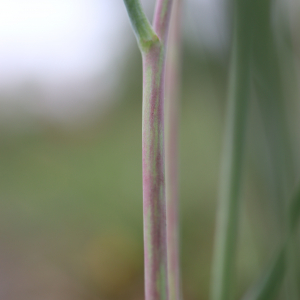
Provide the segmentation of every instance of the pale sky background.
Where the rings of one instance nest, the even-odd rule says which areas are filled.
[[[121,64],[130,48],[135,43],[123,2],[123,0],[0,0],[0,103],[4,101],[8,106],[13,97],[1,97],[10,93],[14,94],[22,85],[35,82],[39,86],[41,93],[45,92],[46,96],[38,104],[45,114],[63,114],[77,105],[79,110],[88,103],[88,98],[93,98],[93,88],[108,89],[114,86],[108,81],[117,75],[116,69],[121,68]],[[226,0],[186,0],[184,9],[185,23],[186,30],[197,45],[204,45],[211,52],[218,54],[226,44],[227,39],[225,6]],[[141,0],[151,16],[154,0]],[[95,78],[99,78],[99,85],[91,87],[88,82]],[[67,96],[68,92],[77,94],[82,85],[82,95],[77,97]],[[36,105],[31,103],[28,109],[37,110]],[[25,106],[27,99],[19,99]],[[115,70],[114,76],[110,70]],[[63,98],[59,93],[63,91]]]
[[[13,113],[15,109],[35,113],[63,117],[67,114],[75,115],[84,110],[92,101],[101,89],[104,94],[111,85],[109,81],[113,75],[109,71],[116,61],[120,60],[128,45],[127,38],[123,42],[122,37],[130,32],[130,28],[127,24],[127,17],[123,3],[119,0],[0,0],[0,103],[2,110],[2,116]],[[24,94],[24,89],[31,89],[32,85],[39,90],[34,92],[36,97],[17,97]],[[94,82],[93,78],[98,78],[99,84]],[[121,39],[123,46],[118,45]]]
[[[122,35],[128,37],[128,20],[122,0],[0,0],[0,87],[23,80],[30,76],[45,80],[61,81],[65,78],[77,75],[82,77],[92,74],[105,72],[116,55],[122,53]],[[189,0],[191,6],[199,5],[198,17],[202,16],[200,26],[211,40],[217,34],[213,25],[220,17],[216,6],[220,0]],[[151,8],[151,1],[144,0],[143,5]],[[121,39],[120,45],[117,44]]]
[[[60,81],[66,77],[79,76],[83,77],[98,72],[103,72],[109,65],[114,54],[112,50],[116,45],[118,39],[122,33],[122,25],[126,19],[121,1],[93,0],[0,0],[0,86],[24,80],[28,76],[37,76],[44,80]]]

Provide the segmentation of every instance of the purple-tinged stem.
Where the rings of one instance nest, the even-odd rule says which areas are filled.
[[[153,28],[157,35],[161,41],[164,47],[166,46],[167,42],[169,26],[171,14],[173,0],[157,0],[156,2],[156,6],[153,21]]]
[[[146,300],[158,300],[169,299],[168,290],[167,249],[166,214],[165,184],[164,141],[164,91],[165,55],[167,40],[168,26],[171,13],[171,7],[172,1],[168,0],[157,0],[153,24],[154,30],[160,41],[159,43],[154,43],[150,49],[142,53],[143,59],[143,186],[144,208],[144,228],[145,274],[145,296]]]
[[[179,249],[179,164],[178,137],[180,81],[180,46],[181,4],[182,0],[174,0],[170,25],[170,29],[168,41],[168,53],[166,61],[166,89],[165,112],[165,131],[166,135],[165,139],[166,157],[166,192],[167,214],[167,238],[168,262],[169,300],[181,300],[181,287]]]
[[[154,28],[151,27],[143,11],[139,0],[124,0],[142,55],[143,63],[143,121],[142,130],[143,174],[143,194],[144,228],[145,278],[145,300],[168,300],[167,246],[166,223],[165,175],[164,153],[164,88],[165,56],[168,28],[171,11],[172,0],[157,0],[154,16]]]
[[[144,214],[144,230],[145,274],[145,300],[164,300],[168,298],[167,259],[166,220],[165,181],[164,154],[164,52],[164,48],[160,43],[156,43],[145,53],[143,53],[143,127],[142,131],[143,135],[142,147],[143,155],[143,192]]]
[[[165,188],[164,139],[164,92],[165,54],[167,39],[168,27],[171,11],[172,0],[157,0],[153,24],[154,30],[160,41],[159,43],[154,43],[150,49],[142,53],[143,59],[143,186],[144,208],[144,240],[145,262],[145,296],[146,300],[165,300],[169,299],[168,290],[167,253],[166,210]]]

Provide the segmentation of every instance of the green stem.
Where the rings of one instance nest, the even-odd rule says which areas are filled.
[[[231,75],[229,89],[229,95],[225,141],[222,164],[221,182],[218,213],[217,217],[216,238],[214,251],[211,290],[211,300],[229,300],[232,295],[232,284],[234,273],[235,255],[238,226],[240,189],[241,183],[244,146],[246,131],[247,108],[250,96],[250,47],[251,35],[249,15],[249,0],[236,0],[234,8],[234,26],[233,49],[231,61]]]
[[[145,268],[145,290],[146,300],[161,300],[168,299],[167,258],[166,219],[165,180],[164,155],[164,101],[163,89],[164,67],[164,50],[160,43],[150,48],[147,53],[143,53],[143,75],[144,79],[143,88],[143,127],[142,131],[143,137],[142,145],[143,157],[143,192],[144,214],[144,236]]]
[[[158,41],[158,38],[148,20],[142,8],[141,4],[139,0],[124,0],[126,7],[131,23],[133,29],[139,46],[142,53],[147,51],[151,46],[154,43]]]
[[[143,110],[142,141],[143,163],[143,203],[144,225],[145,297],[146,300],[168,300],[167,242],[165,184],[164,141],[164,90],[165,56],[168,27],[172,1],[170,0],[158,0],[154,16],[154,32],[147,19],[141,7],[139,0],[124,0],[142,55],[143,65]]]

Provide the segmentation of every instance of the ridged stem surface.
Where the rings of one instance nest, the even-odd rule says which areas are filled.
[[[143,192],[144,214],[144,237],[145,269],[145,295],[147,300],[161,300],[168,299],[167,278],[167,251],[166,228],[165,176],[164,159],[164,88],[163,84],[164,68],[164,52],[162,44],[158,43],[150,48],[147,53],[143,53],[143,127],[142,131],[143,171]]]
[[[179,142],[178,138],[179,124],[179,105],[180,83],[180,48],[181,40],[180,36],[181,18],[181,0],[174,0],[172,12],[168,44],[168,53],[166,61],[166,101],[165,105],[166,149],[166,191],[167,213],[167,237],[168,259],[169,300],[181,300],[181,289],[179,249],[179,152],[178,148]]]
[[[168,35],[168,28],[171,11],[172,0],[157,0],[152,29],[143,11],[139,0],[124,0],[142,55],[143,65],[143,108],[142,141],[143,177],[143,203],[144,225],[144,245],[145,279],[145,300],[168,300],[167,244],[166,211],[165,185],[164,138],[164,92],[165,54]]]

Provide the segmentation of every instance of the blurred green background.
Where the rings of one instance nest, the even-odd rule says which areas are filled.
[[[134,41],[116,65],[118,79],[113,88],[111,104],[104,108],[97,104],[85,116],[85,121],[75,119],[68,125],[21,109],[15,117],[0,123],[0,299],[7,299],[106,300],[134,300],[143,299],[142,183],[141,146],[142,76],[140,55]],[[183,292],[185,300],[208,299],[209,284],[215,221],[216,201],[218,194],[219,169],[224,123],[224,110],[226,102],[229,52],[225,37],[225,45],[218,54],[208,47],[198,45],[193,34],[183,38],[180,143],[180,228]],[[257,103],[253,101],[250,114],[244,179],[242,212],[237,259],[237,295],[241,295],[268,263],[275,252],[279,239],[272,199],[274,191],[268,152],[262,119]],[[299,32],[299,22],[292,25],[293,30],[292,45],[284,40],[290,35],[274,30],[278,39],[284,84],[285,104],[295,153],[299,147],[299,99],[297,91],[299,80],[290,70],[299,75],[299,38],[295,38]],[[35,86],[26,95],[19,93],[17,97],[36,97],[31,91]],[[289,25],[282,23],[280,28],[285,30]],[[101,102],[101,93],[96,98]]]
[[[92,125],[84,128],[66,130],[57,125],[37,120],[35,125],[38,129],[33,131],[8,133],[3,129],[1,133],[1,176],[1,231],[5,255],[17,255],[26,261],[29,254],[34,261],[27,268],[31,271],[35,264],[46,263],[59,271],[58,276],[68,276],[71,281],[78,282],[87,291],[91,291],[104,299],[141,299],[143,295],[142,191],[141,142],[141,64],[138,50],[134,48],[132,56],[123,71],[124,85],[120,87],[119,101],[106,115]],[[207,296],[216,200],[221,139],[223,119],[222,110],[224,100],[226,79],[224,66],[208,59],[203,61],[187,51],[184,66],[180,138],[181,166],[181,220],[182,258],[184,285],[187,295],[192,299]],[[37,286],[36,280],[42,280],[38,272],[32,275],[32,285]],[[131,77],[125,76],[130,68]],[[35,261],[36,255],[40,260]]]

